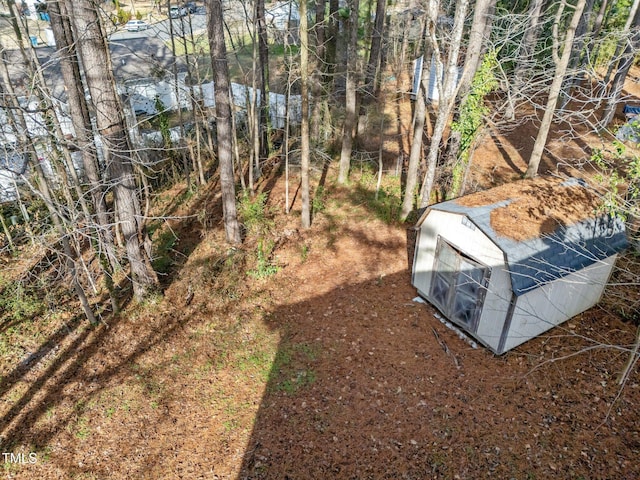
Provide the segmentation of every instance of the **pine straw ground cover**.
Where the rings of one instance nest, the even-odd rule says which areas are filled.
[[[638,478],[640,377],[634,369],[622,388],[615,382],[629,355],[618,347],[633,344],[635,327],[595,308],[500,358],[464,342],[435,318],[433,308],[412,301],[416,294],[407,269],[405,227],[376,219],[380,204],[372,204],[371,179],[353,180],[360,188],[342,189],[330,182],[336,172],[330,171],[321,211],[310,231],[297,230],[299,210],[287,218],[282,213],[284,193],[280,179],[266,202],[272,226],[264,238],[274,245],[268,261],[276,273],[263,279],[255,275],[257,239],[251,237],[241,249],[230,250],[224,244],[218,219],[201,213],[215,211],[217,198],[206,190],[191,198],[174,214],[193,216],[159,225],[154,239],[166,229],[175,233],[163,295],[136,306],[94,328],[69,315],[64,305],[46,319],[37,342],[31,342],[21,356],[3,356],[0,412],[2,451],[25,462],[4,462],[5,478],[82,479],[272,479],[577,478]],[[30,335],[43,320],[34,318],[12,326],[15,341]]]

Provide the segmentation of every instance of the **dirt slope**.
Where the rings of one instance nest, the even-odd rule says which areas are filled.
[[[596,308],[500,357],[469,345],[441,324],[430,306],[413,302],[416,293],[410,284],[404,226],[381,221],[390,212],[372,201],[373,178],[356,170],[349,190],[334,185],[336,171],[328,170],[322,213],[316,214],[312,230],[298,231],[298,210],[285,217],[283,178],[270,181],[268,203],[274,225],[261,247],[273,241],[274,255],[266,267],[278,267],[277,273],[262,279],[259,274],[273,271],[257,264],[255,237],[240,249],[230,250],[223,241],[215,184],[190,197],[178,188],[159,195],[159,206],[175,218],[159,224],[153,238],[171,238],[163,296],[126,309],[120,317],[105,316],[103,325],[92,329],[72,314],[74,305],[51,305],[46,317],[1,324],[0,331],[15,334],[13,346],[2,343],[0,418],[2,452],[14,455],[4,465],[4,477],[20,479],[408,479],[549,478],[640,479],[640,375],[635,368],[622,387],[616,383],[634,339],[635,327]],[[489,187],[503,169],[502,180],[521,171],[521,158],[489,155],[492,144],[477,159],[476,182]]]

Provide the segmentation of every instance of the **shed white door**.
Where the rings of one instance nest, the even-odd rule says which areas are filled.
[[[471,332],[475,332],[477,328],[477,323],[481,313],[490,271],[488,267],[477,262],[464,255],[439,236],[436,249],[430,295],[431,299],[440,310],[446,315],[448,319],[458,324]]]

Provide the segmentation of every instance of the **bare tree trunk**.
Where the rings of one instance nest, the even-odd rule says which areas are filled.
[[[211,59],[214,70],[216,122],[221,189],[222,193],[223,211],[226,238],[229,243],[236,244],[241,242],[240,230],[237,215],[233,169],[232,142],[232,128],[229,75],[224,34],[222,6],[221,0],[207,0],[208,13],[207,22]]]
[[[352,0],[350,4],[350,13],[349,30],[350,34],[347,49],[346,93],[346,98],[345,102],[346,110],[343,129],[341,155],[340,158],[338,182],[342,184],[346,183],[349,175],[351,154],[353,146],[354,132],[356,125],[357,75],[357,50],[358,28],[358,14],[359,0]]]
[[[301,195],[302,205],[301,226],[304,228],[309,228],[311,224],[311,218],[309,176],[310,153],[309,136],[309,112],[308,61],[309,44],[308,43],[308,31],[307,10],[306,1],[300,2],[300,42],[301,46],[300,55],[301,108]]]
[[[78,46],[84,68],[86,81],[96,113],[96,125],[105,145],[105,158],[117,209],[119,224],[124,238],[126,251],[129,262],[135,299],[140,301],[157,288],[158,280],[143,246],[143,240],[146,236],[144,220],[141,215],[138,193],[132,162],[131,148],[126,129],[123,111],[116,89],[109,54],[96,5],[89,0],[74,0],[69,11],[74,22]]]
[[[481,55],[485,46],[485,39],[489,38],[493,21],[493,14],[497,0],[477,0],[475,6],[474,15],[467,46],[463,70],[459,81],[458,94],[458,99],[464,98],[469,91],[474,77],[479,67]]]
[[[521,81],[525,70],[530,67],[530,63],[535,51],[535,47],[538,39],[541,13],[544,2],[544,0],[532,0],[529,6],[528,12],[529,22],[521,43],[521,48],[514,74],[516,80]]]
[[[480,58],[485,44],[484,39],[489,38],[492,25],[492,12],[495,10],[496,0],[477,0],[475,7],[474,16],[469,37],[467,51],[465,57],[464,68],[459,82],[458,91],[456,99],[457,109],[455,109],[453,122],[457,122],[460,117],[460,107],[464,102],[471,88],[473,79],[480,65]],[[450,165],[457,161],[460,151],[462,137],[461,132],[457,130],[453,130],[450,135],[445,155],[445,164]]]
[[[186,134],[184,126],[183,115],[180,93],[180,88],[178,78],[178,66],[177,62],[172,62],[173,89],[176,99],[178,118],[178,123],[180,131],[180,138],[185,140]],[[175,149],[169,137],[169,142],[171,145],[170,155],[172,166],[176,156],[179,156],[183,167],[186,182],[187,190],[191,190],[191,168],[182,148]],[[170,17],[168,21],[171,47],[171,51],[174,57],[177,57],[175,37],[174,19]],[[183,22],[183,17],[179,17],[181,35],[184,35]],[[170,0],[167,0],[167,11],[170,12]]]
[[[10,250],[13,253],[15,250],[15,248],[10,230],[9,230],[4,218],[4,216],[0,211],[0,222],[2,226],[3,230],[8,242]]]
[[[44,201],[58,235],[62,244],[66,267],[71,278],[72,285],[87,319],[94,325],[97,321],[86,295],[78,279],[76,263],[77,254],[72,251],[67,230],[58,211],[58,206],[54,201],[49,189],[48,182],[41,168],[36,150],[27,128],[27,123],[17,101],[17,96],[12,88],[6,62],[2,61],[2,68],[0,72],[1,82],[3,86],[2,90],[9,93],[8,97],[11,108],[7,108],[8,119],[22,146],[26,149],[34,167],[40,190],[39,192]]]
[[[96,212],[97,234],[101,254],[105,256],[110,266],[111,272],[117,268],[118,262],[114,252],[113,236],[111,232],[111,217],[106,202],[103,188],[101,184],[96,148],[93,139],[93,131],[81,76],[74,35],[65,3],[49,0],[47,6],[51,21],[51,25],[58,50],[61,71],[66,88],[70,115],[74,129],[76,146],[81,151],[84,170],[89,183],[89,188],[93,206]]]
[[[615,75],[609,90],[607,104],[602,116],[601,125],[603,128],[609,125],[614,116],[624,84],[627,75],[633,63],[635,57],[640,47],[640,8],[637,8],[632,22],[632,26],[635,30],[624,51],[621,58]]]
[[[410,153],[404,194],[400,217],[401,222],[405,220],[414,208],[414,202],[418,180],[418,169],[423,151],[423,139],[425,135],[424,131],[429,80],[430,62],[426,59],[431,58],[431,49],[427,47],[423,56],[421,80],[415,106],[413,135]]]
[[[462,0],[457,3],[450,43],[447,53],[447,62],[443,81],[441,81],[442,67],[436,69],[439,94],[437,115],[432,136],[427,159],[427,171],[425,175],[420,194],[420,208],[425,207],[429,204],[431,192],[434,184],[440,144],[455,100],[457,89],[456,83],[458,58],[464,26],[464,22],[469,4],[468,0]],[[438,17],[437,5],[431,5],[429,12],[428,40],[434,53],[437,66],[442,64],[442,55],[435,31]]]
[[[259,63],[258,74],[258,85],[261,91],[261,101],[260,103],[258,132],[260,143],[259,157],[263,159],[267,159],[270,150],[269,141],[269,111],[270,107],[269,102],[269,66],[268,43],[267,29],[265,15],[265,0],[254,0],[256,8],[255,21],[256,19]]]
[[[334,91],[331,87],[334,82],[333,74],[336,72],[337,52],[337,47],[339,32],[339,22],[338,18],[339,0],[329,0],[329,19],[327,32],[328,36],[327,40],[326,53],[324,60],[326,64],[326,73],[324,79],[324,83],[329,87],[329,91]]]
[[[583,55],[582,64],[586,63],[587,59],[591,57],[595,63],[596,58],[593,54],[593,47],[596,39],[600,33],[604,21],[605,15],[608,5],[608,0],[602,0],[601,3],[600,8],[596,17],[592,28],[592,32],[587,46]]]
[[[553,39],[554,43],[553,56],[556,67],[554,77],[551,85],[549,89],[549,94],[544,114],[525,175],[526,178],[531,178],[537,175],[539,166],[555,111],[561,89],[562,84],[571,54],[576,29],[582,15],[587,0],[578,0],[572,17],[570,23],[567,28],[563,46],[562,56],[558,59],[559,43],[559,25],[560,15],[557,15],[554,25]]]
[[[637,13],[640,9],[640,0],[634,0],[633,4],[631,5],[629,15],[621,34],[621,36],[619,40],[608,69],[603,81],[606,86],[609,82],[613,71],[620,68],[619,66],[622,62],[622,58],[624,58],[624,54],[620,56],[621,54],[626,48],[629,35],[632,25],[638,25],[634,20]]]
[[[576,29],[574,42],[571,55],[567,69],[567,78],[563,81],[563,85],[561,92],[560,109],[563,110],[571,100],[571,96],[575,85],[580,81],[579,73],[575,71],[579,63],[586,39],[591,15],[595,0],[587,0],[583,13]]]
[[[315,23],[311,29],[313,33],[315,52],[315,66],[314,71],[311,77],[311,92],[314,99],[311,116],[310,134],[316,143],[319,141],[320,133],[322,107],[322,77],[327,71],[327,64],[325,60],[326,54],[326,49],[325,45],[326,37],[325,12],[326,0],[316,0],[315,9]]]
[[[385,22],[386,10],[386,0],[377,0],[375,21],[371,41],[371,45],[369,54],[369,58],[366,69],[366,73],[364,85],[366,102],[375,95],[378,76],[380,72],[382,43]]]
[[[77,275],[77,263],[76,259],[78,255],[72,249],[66,229],[54,205],[54,202],[48,186],[48,182],[39,164],[37,159],[33,162],[37,175],[39,188],[51,217],[52,221],[61,240],[65,257],[66,267],[71,278],[71,282],[75,292],[79,300],[84,313],[91,324],[97,324],[98,322],[92,310],[84,290],[79,281]]]

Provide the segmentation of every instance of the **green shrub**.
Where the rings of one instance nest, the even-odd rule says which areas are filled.
[[[259,240],[256,252],[256,267],[248,272],[253,278],[265,278],[275,274],[281,269],[276,265],[272,261],[274,246],[274,242]]]
[[[267,215],[266,204],[267,197],[266,193],[261,193],[252,197],[248,191],[244,191],[238,203],[238,214],[247,234],[259,236],[263,235],[271,229],[273,225],[273,221],[269,219]]]
[[[6,282],[0,278],[0,315],[7,314],[14,319],[20,321],[30,319],[36,316],[44,310],[44,304],[34,293],[30,291],[20,282]]]

